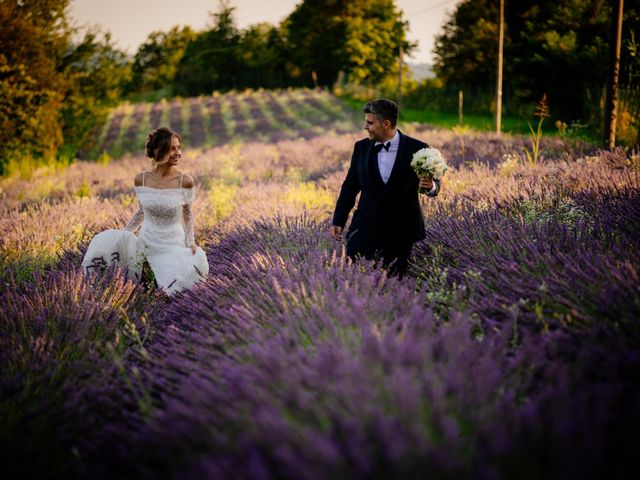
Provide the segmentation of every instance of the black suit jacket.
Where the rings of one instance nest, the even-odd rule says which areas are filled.
[[[348,243],[358,235],[358,243],[380,247],[391,244],[398,245],[411,243],[425,238],[424,222],[418,197],[419,179],[410,164],[413,154],[417,151],[429,145],[399,132],[399,146],[395,162],[387,183],[383,182],[378,167],[377,154],[373,146],[375,142],[366,138],[355,143],[350,166],[339,195],[333,217],[333,225],[344,227],[359,192],[361,195],[347,235]],[[440,188],[439,182],[435,180],[436,190],[428,196],[436,196]]]

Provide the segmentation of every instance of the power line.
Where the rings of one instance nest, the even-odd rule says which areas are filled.
[[[441,7],[447,4],[459,0],[447,0],[445,1],[440,3],[429,7],[427,7],[412,13],[409,15],[410,17],[419,14]]]

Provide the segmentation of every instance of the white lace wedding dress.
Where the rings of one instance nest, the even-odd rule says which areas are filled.
[[[194,188],[175,188],[161,189],[144,186],[144,172],[142,186],[134,187],[139,203],[139,208],[123,230],[108,230],[100,233],[93,238],[86,252],[82,265],[86,273],[103,269],[110,264],[127,268],[129,278],[140,280],[143,261],[147,260],[158,284],[167,294],[171,295],[181,290],[191,288],[195,283],[204,279],[208,273],[209,267],[205,252],[198,246],[194,255],[188,246],[194,244],[194,226],[191,205],[194,199]],[[133,233],[141,225],[138,238]]]

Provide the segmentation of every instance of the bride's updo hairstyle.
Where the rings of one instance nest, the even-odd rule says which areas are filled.
[[[152,164],[155,166],[164,164],[168,161],[171,148],[171,141],[174,136],[178,138],[182,144],[182,138],[178,132],[166,127],[161,127],[151,131],[148,135],[145,144],[145,152],[147,157],[152,159]]]

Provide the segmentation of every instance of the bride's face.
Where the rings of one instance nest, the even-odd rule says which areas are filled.
[[[181,158],[182,152],[182,148],[181,143],[178,137],[173,136],[171,142],[171,146],[168,160],[167,164],[174,166],[178,164]]]

